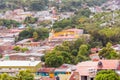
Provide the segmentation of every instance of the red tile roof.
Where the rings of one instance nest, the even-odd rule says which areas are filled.
[[[41,68],[37,71],[40,72],[54,72],[55,68]]]
[[[95,52],[100,50],[100,48],[91,48],[91,52]]]
[[[113,69],[114,70],[119,69],[120,66],[119,61],[120,60],[99,60],[102,62],[102,66],[100,67],[98,66],[98,62],[100,61],[88,61],[82,62],[78,64],[77,63],[76,69],[77,67],[76,72],[79,72],[80,75],[88,76],[89,74],[89,69],[93,69],[97,71],[97,70],[104,69]],[[119,65],[118,66],[118,64],[119,64]]]
[[[76,72],[79,72],[80,75],[87,76],[89,75],[89,69],[91,68],[96,69],[97,65],[98,62],[96,61],[92,62],[94,61],[87,61],[79,63],[76,67],[76,69],[77,67]]]
[[[119,60],[101,60],[103,66],[101,67],[97,67],[97,69],[116,69],[118,65]]]

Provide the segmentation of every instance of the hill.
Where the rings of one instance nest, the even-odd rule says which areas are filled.
[[[55,6],[59,9],[62,9],[64,11],[73,11],[73,10],[81,8],[83,5],[87,4],[87,6],[93,6],[98,5],[99,6],[106,2],[107,1],[109,0],[97,0],[99,1],[95,0],[64,0],[60,1],[63,2],[59,4],[57,0],[28,0],[30,1],[26,0],[0,0],[0,9],[1,11],[12,10],[18,8],[24,8],[26,10],[30,10],[39,11],[43,10],[48,9],[49,6]]]

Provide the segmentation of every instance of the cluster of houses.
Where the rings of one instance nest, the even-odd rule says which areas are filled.
[[[14,9],[16,10],[11,11],[13,10],[7,11],[3,14],[1,14],[0,18],[5,19],[14,20],[20,22],[24,20],[27,16],[32,16],[34,14],[31,12],[26,12],[22,9]]]
[[[108,1],[101,6],[98,6],[88,7],[91,12],[96,13],[103,12],[104,10],[103,9],[104,7],[105,11],[109,11],[120,10],[120,4],[119,0],[110,0]]]
[[[52,50],[55,46],[59,45],[64,41],[73,41],[79,38],[84,37],[89,40],[90,36],[89,34],[84,34],[84,30],[82,29],[78,29],[74,28],[63,30],[55,33],[53,29],[49,34],[49,38],[43,41],[34,42],[32,38],[25,39],[18,42],[15,42],[15,37],[17,37],[18,36],[20,32],[24,30],[24,28],[16,28],[14,29],[0,29],[0,57],[1,55],[0,62],[0,74],[3,73],[8,73],[8,74],[13,76],[21,70],[30,70],[35,76],[35,80],[94,80],[95,77],[98,71],[99,72],[101,70],[113,70],[120,75],[120,61],[118,60],[109,60],[101,59],[98,54],[98,52],[102,49],[98,48],[93,48],[92,47],[91,52],[90,59],[92,60],[80,62],[78,64],[74,65],[68,64],[64,64],[57,68],[49,68],[45,66],[44,62],[41,61],[41,58],[45,55],[45,51]],[[26,17],[30,16],[38,18],[38,21],[51,20],[51,21],[55,20],[67,18],[68,18],[75,13],[71,12],[66,12],[59,14],[56,11],[54,7],[51,10],[53,11],[45,11],[35,12],[25,11],[22,9],[17,9],[9,11],[4,12],[6,13],[0,14],[0,19],[4,19],[15,20],[19,22],[20,22],[24,21]],[[108,6],[107,8],[112,10],[114,6],[115,10],[116,9],[120,8],[118,4],[113,1],[110,1],[106,3],[102,6]],[[95,6],[97,7],[90,7],[91,12],[102,12],[102,7],[101,7]],[[13,47],[18,46],[22,48],[27,48],[28,50],[24,52],[19,51],[15,51]],[[112,48],[118,52],[120,52],[120,44],[116,44],[118,45],[113,45]],[[114,3],[113,7],[110,7],[112,3],[113,5]],[[60,1],[62,0],[57,0]],[[20,25],[23,26],[25,25]]]
[[[94,80],[95,77],[98,71],[99,72],[101,70],[113,70],[120,75],[120,61],[118,60],[103,60],[101,59],[97,61],[90,60],[90,61],[79,62],[77,65],[64,64],[58,68],[50,68],[44,67],[43,68],[42,63],[41,61],[37,61],[32,58],[30,59],[32,60],[25,60],[21,61],[15,60],[0,60],[0,73],[9,73],[7,74],[14,76],[17,72],[18,74],[19,70],[30,70],[35,76],[35,80],[56,80],[56,76],[58,76],[60,80]]]
[[[68,18],[74,14],[73,12],[65,12],[61,14],[58,14],[54,7],[53,6],[50,10],[42,11],[35,12],[31,11],[25,11],[22,9],[18,9],[6,11],[5,13],[0,13],[0,19],[4,19],[13,20],[20,22],[23,22],[24,21],[26,17],[33,17],[38,18],[38,22],[46,20],[51,20],[49,21],[55,20],[59,20],[61,17],[61,19]]]
[[[118,0],[109,0],[108,2],[102,5],[102,7],[106,7],[106,9],[113,10],[111,11],[118,10],[120,9],[120,1]]]
[[[57,77],[61,80],[94,80],[94,76],[95,77],[97,72],[101,70],[109,70],[109,69],[117,71],[115,72],[119,74],[120,74],[120,61],[118,60],[107,60],[99,58],[98,54],[97,54],[99,50],[102,50],[99,48],[92,48],[91,51],[93,54],[90,55],[91,60],[82,62],[77,63],[79,64],[74,65],[68,64],[64,64],[61,66],[57,68],[49,68],[44,65],[44,62],[41,62],[41,57],[45,55],[44,52],[44,51],[48,50],[52,50],[55,46],[60,44],[64,41],[70,41],[75,40],[82,37],[83,36],[87,36],[89,40],[89,36],[88,34],[84,34],[84,31],[81,29],[71,28],[73,29],[68,29],[58,32],[54,32],[54,30],[51,31],[47,40],[45,40],[44,45],[42,41],[34,42],[33,42],[32,38],[22,40],[16,43],[14,43],[14,36],[18,36],[19,32],[23,31],[21,30],[23,29],[9,29],[1,30],[0,33],[0,54],[2,54],[2,58],[0,60],[0,73],[4,73],[5,72],[9,74],[14,76],[19,70],[31,70],[31,71],[35,76],[35,80],[58,80],[56,79]],[[28,51],[24,52],[17,51],[13,50],[14,46],[16,46],[28,48]],[[118,44],[113,46],[112,47],[112,48],[119,52],[120,50],[120,45]],[[3,33],[4,35],[1,34]],[[9,35],[10,34],[12,35]]]

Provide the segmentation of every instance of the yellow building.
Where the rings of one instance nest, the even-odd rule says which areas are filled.
[[[74,40],[78,38],[81,38],[79,37],[83,34],[83,30],[81,29],[71,28],[73,29],[69,29],[58,32],[54,33],[54,31],[52,30],[49,35],[49,41],[66,41],[64,40],[69,41]]]
[[[8,60],[4,61],[5,60],[1,61],[0,62],[0,73],[7,73],[11,75],[14,75],[21,70],[29,70],[33,73],[37,73],[36,72],[41,66],[41,62],[39,61],[6,61]]]

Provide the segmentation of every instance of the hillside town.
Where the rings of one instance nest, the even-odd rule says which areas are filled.
[[[21,0],[20,6],[14,9],[8,9],[16,6],[14,5],[10,5],[14,3],[18,3],[13,1],[9,2],[5,2],[1,0],[0,7],[0,80],[120,80],[120,0],[105,0],[105,2],[101,0],[97,4],[94,0],[83,2],[80,0],[80,2],[76,0],[74,1],[71,0],[67,2],[63,0],[44,0],[49,2],[48,3],[42,2],[30,0],[29,5],[31,1],[31,7],[27,7],[30,6],[25,2],[28,0]],[[48,6],[45,9],[39,6],[43,4]],[[6,10],[5,3],[7,3],[7,8]],[[5,11],[2,10],[3,6]],[[4,7],[3,5],[4,2]]]

